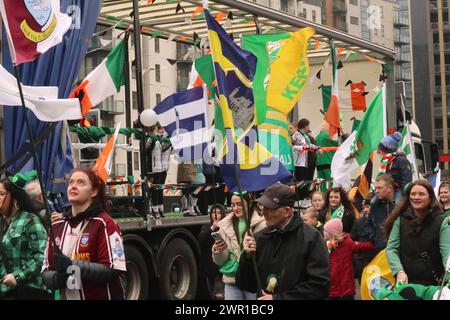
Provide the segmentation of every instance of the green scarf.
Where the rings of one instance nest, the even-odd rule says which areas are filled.
[[[345,209],[341,203],[335,210],[328,209],[326,217],[327,219],[327,221],[333,219],[338,219],[342,220],[344,213]]]
[[[302,130],[299,130],[299,131],[305,139],[306,146],[307,144],[308,146],[311,145],[311,141],[309,136],[306,132],[305,134]]]

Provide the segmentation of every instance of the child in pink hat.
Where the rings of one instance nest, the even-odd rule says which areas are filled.
[[[353,241],[348,233],[343,232],[343,225],[341,219],[330,219],[324,226],[324,238],[326,241],[328,250],[330,254],[330,265],[331,281],[328,299],[345,300],[354,300],[355,288],[353,262],[353,253],[372,250],[374,247],[373,243],[369,242],[359,242]]]

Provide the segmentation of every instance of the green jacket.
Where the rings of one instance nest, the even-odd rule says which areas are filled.
[[[10,225],[6,226],[4,218],[0,218],[0,229],[3,235],[2,242],[2,248],[8,260],[14,276],[18,284],[25,284],[31,287],[45,289],[41,275],[41,270],[44,260],[44,253],[47,241],[47,234],[39,218],[35,215],[25,211],[21,211],[12,217]],[[8,272],[2,260],[0,260],[0,277],[3,278]],[[4,296],[7,292],[11,290],[7,285],[0,284],[0,297]]]

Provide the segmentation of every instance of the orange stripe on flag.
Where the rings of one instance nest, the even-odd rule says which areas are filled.
[[[204,8],[200,6],[201,7],[197,7],[192,14],[190,18],[191,18],[191,20],[197,15],[204,11]]]
[[[337,56],[341,55],[345,50],[344,48],[338,48],[337,51]]]
[[[337,97],[334,95],[332,95],[329,107],[326,114],[324,119],[328,122],[330,127],[329,129],[329,133],[330,139],[333,139],[334,135],[338,133],[340,126],[339,106],[339,102]]]
[[[374,62],[378,60],[367,55],[363,55],[363,57],[364,57],[370,62]]]
[[[220,12],[216,14],[215,19],[218,23],[219,22],[224,19],[227,15],[226,13]]]
[[[108,164],[108,161],[112,155],[113,149],[114,151],[115,142],[117,138],[120,127],[120,123],[119,123],[113,135],[108,141],[108,142],[100,155],[96,161],[93,168],[93,171],[96,171],[98,176],[105,182],[106,182],[108,175],[109,168],[106,167],[109,165],[107,164],[111,165],[111,161],[110,160]]]
[[[186,40],[189,38],[186,36],[181,36],[177,39],[182,40]]]
[[[315,45],[314,50],[318,50],[320,46],[320,40],[316,39],[315,41]]]
[[[76,98],[81,99],[78,97],[82,97],[80,103],[82,107],[82,116],[84,117],[89,110],[93,107],[91,102],[86,92],[85,91],[86,86],[90,83],[88,82],[90,81],[84,80],[78,87],[74,89],[72,93],[70,94],[69,98]]]
[[[255,25],[255,21],[249,21],[244,24],[248,25]]]
[[[204,82],[200,76],[198,76],[193,84],[193,88],[194,87],[202,86],[204,83]]]

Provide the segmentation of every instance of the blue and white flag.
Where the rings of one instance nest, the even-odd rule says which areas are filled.
[[[169,136],[174,149],[178,152],[183,161],[188,161],[202,159],[204,151],[210,140],[211,135],[207,113],[208,98],[205,87],[201,86],[181,92],[176,93],[166,98],[153,109],[158,116],[158,120]]]

